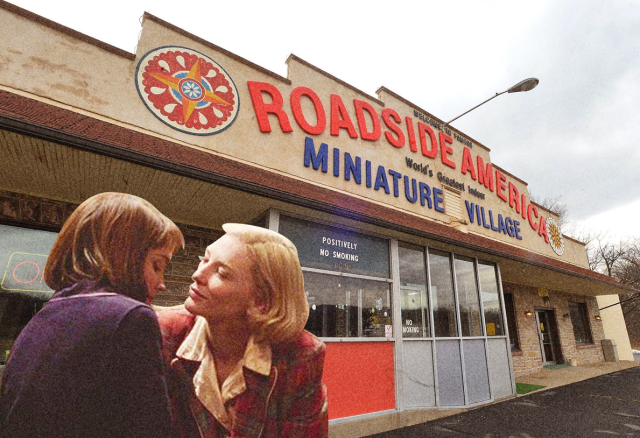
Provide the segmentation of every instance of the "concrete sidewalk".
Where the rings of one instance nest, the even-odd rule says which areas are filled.
[[[351,438],[364,437],[386,431],[403,428],[418,424],[426,423],[475,409],[480,409],[492,404],[488,404],[469,409],[444,409],[440,408],[426,409],[399,412],[367,419],[335,424],[329,426],[329,438]],[[551,369],[546,368],[539,372],[515,379],[517,383],[524,383],[544,386],[545,388],[530,392],[527,395],[537,392],[582,381],[603,375],[634,367],[640,366],[640,362],[628,361],[621,361],[617,362],[603,362],[589,365]],[[514,399],[510,398],[492,403],[496,404]]]
[[[468,410],[461,414],[401,429],[373,435],[369,438],[415,438],[419,437],[440,438],[547,438],[551,437],[572,438],[602,438],[608,436],[640,436],[640,423],[638,391],[640,387],[640,367],[634,366],[625,368],[623,364],[619,370],[565,385],[566,379],[555,379],[560,386]],[[574,379],[578,374],[585,378],[596,371],[572,373]],[[614,367],[600,367],[600,371],[611,371]],[[537,381],[553,384],[551,380],[543,378]]]
[[[543,370],[536,373],[518,378],[516,378],[516,383],[522,383],[545,386],[545,388],[536,391],[539,391],[578,382],[602,375],[611,373],[629,368],[640,366],[640,362],[628,361],[619,361],[617,362],[603,362],[587,365],[577,366],[573,367],[571,366],[555,369],[544,368]]]

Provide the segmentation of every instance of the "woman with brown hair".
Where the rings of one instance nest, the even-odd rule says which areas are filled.
[[[44,277],[47,284],[56,291],[51,299],[23,330],[11,350],[0,387],[0,437],[165,437],[169,435],[170,419],[159,329],[156,315],[148,304],[157,292],[165,289],[163,272],[176,250],[185,243],[177,226],[142,198],[120,193],[102,193],[83,202],[72,214],[57,237],[45,266]]]
[[[303,437],[325,438],[328,434],[328,414],[325,388],[321,381],[325,354],[325,344],[304,329],[309,313],[301,268],[295,246],[282,235],[262,228],[238,224],[224,224],[226,234],[208,247],[196,272],[184,308],[164,310],[159,315],[167,360],[170,364],[169,377],[170,396],[174,423],[172,436],[189,438],[246,437],[280,438]]]

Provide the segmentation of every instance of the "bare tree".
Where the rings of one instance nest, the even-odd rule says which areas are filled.
[[[636,238],[627,243],[626,253],[623,260],[615,269],[613,275],[620,282],[631,286],[637,289],[640,288],[640,239]],[[640,348],[640,293],[621,295],[621,305],[631,343],[636,348]]]
[[[566,202],[562,197],[562,194],[555,197],[548,197],[541,199],[537,196],[530,194],[530,200],[538,204],[548,210],[558,215],[558,223],[563,234],[568,223],[567,214],[568,216],[568,208]]]
[[[617,275],[622,266],[628,263],[628,252],[627,254],[628,244],[622,241],[618,243],[614,243],[601,237],[595,239],[594,245],[595,257],[596,269],[611,277],[617,277]]]
[[[600,232],[596,232],[587,228],[579,227],[574,222],[569,222],[561,232],[566,236],[570,236],[574,239],[584,244],[589,264],[589,268],[594,271],[599,271],[599,267],[602,265],[603,261],[599,242],[603,242],[607,240],[607,236],[606,233]]]
[[[578,227],[577,224],[568,220],[568,207],[561,195],[555,197],[541,199],[530,194],[530,200],[557,214],[561,232],[565,235],[570,235],[575,239],[585,244],[590,269],[612,277],[621,283],[640,289],[640,238],[621,240],[616,242],[609,238],[607,233],[600,232]],[[621,306],[632,346],[640,349],[640,293],[620,295]]]
[[[636,288],[640,288],[640,239],[636,238],[626,243],[625,242],[624,254],[621,261],[614,267],[612,276],[622,283]]]

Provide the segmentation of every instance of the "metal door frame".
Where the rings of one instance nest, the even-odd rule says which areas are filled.
[[[553,365],[557,363],[556,353],[554,345],[555,337],[556,333],[552,329],[552,325],[553,324],[549,323],[550,315],[554,312],[550,309],[536,309],[534,310],[536,321],[536,325],[542,357],[543,365]],[[543,335],[540,328],[539,312],[544,312],[545,314],[548,334],[549,336],[550,345],[553,356],[554,356],[552,361],[548,361],[545,353],[544,348]]]

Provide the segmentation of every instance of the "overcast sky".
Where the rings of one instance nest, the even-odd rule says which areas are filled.
[[[148,12],[277,73],[286,76],[285,60],[292,53],[373,96],[382,84],[443,120],[448,120],[523,79],[537,76],[541,85],[528,93],[504,94],[453,123],[455,127],[491,149],[492,161],[527,182],[533,195],[539,198],[562,196],[568,207],[569,219],[594,230],[608,230],[611,237],[640,236],[636,226],[640,219],[640,121],[640,4],[636,1],[599,0],[553,1],[372,1],[326,0],[314,2],[288,1],[212,1],[116,0],[101,2],[70,0],[12,0],[14,4],[127,51],[134,52],[140,28],[139,17]]]

